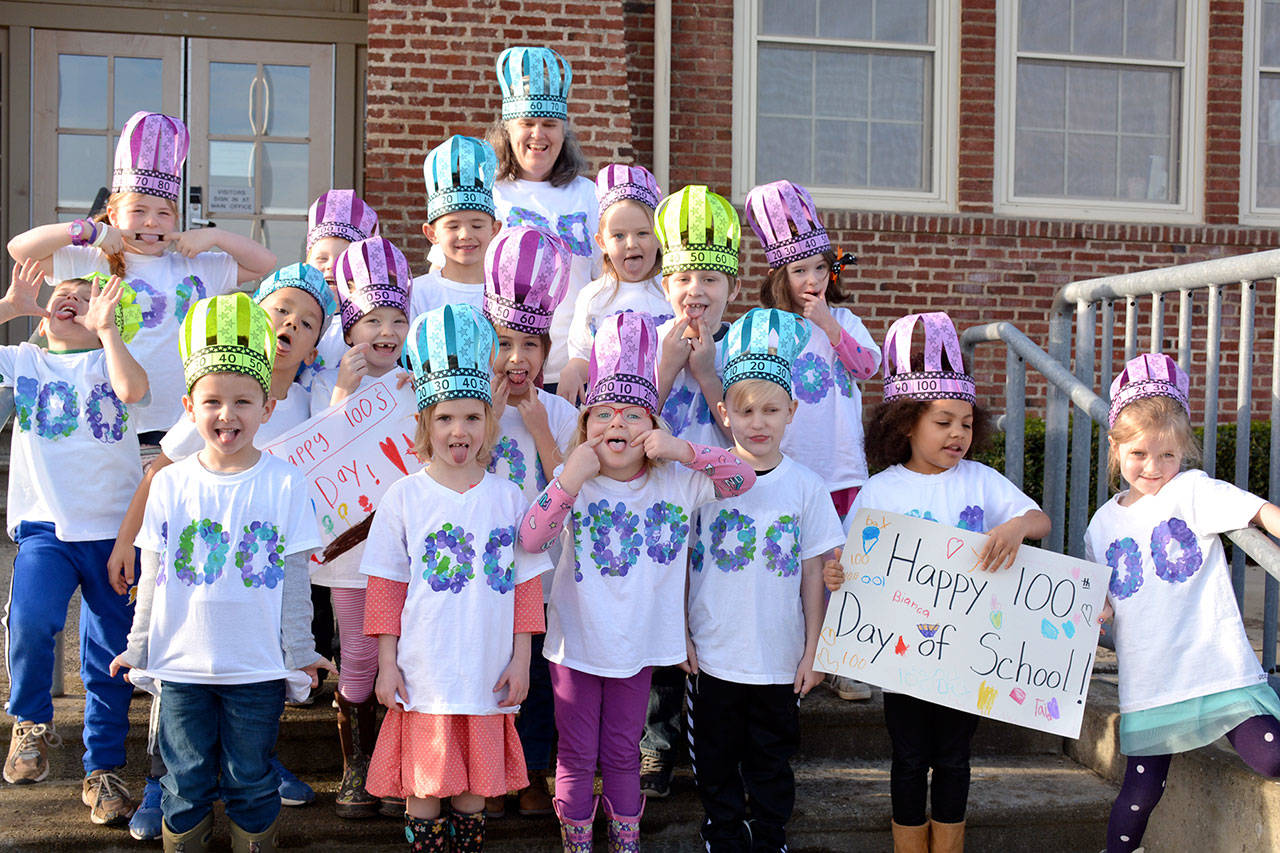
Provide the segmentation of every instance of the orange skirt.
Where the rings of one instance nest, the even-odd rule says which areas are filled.
[[[390,709],[387,713],[380,730],[368,773],[366,789],[373,796],[404,798],[447,797],[467,793],[488,797],[500,796],[527,786],[528,776],[521,745],[515,726],[515,714],[475,715],[436,715]]]

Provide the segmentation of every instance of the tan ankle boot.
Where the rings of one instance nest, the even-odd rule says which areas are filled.
[[[171,830],[166,822],[162,821],[163,853],[204,853],[208,851],[212,836],[213,814],[209,813],[202,821],[189,831],[182,833],[176,833]]]
[[[892,821],[893,853],[930,853],[930,825],[927,823],[916,826],[904,826]]]
[[[271,825],[261,832],[257,833],[248,833],[231,820],[230,825],[231,847],[232,853],[277,853],[277,822],[273,821]]]
[[[964,846],[965,821],[954,823],[944,823],[930,820],[930,840],[929,849],[930,853],[962,853]]]

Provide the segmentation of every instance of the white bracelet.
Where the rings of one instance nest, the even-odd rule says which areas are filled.
[[[96,247],[100,246],[105,239],[111,227],[106,221],[97,224],[100,224],[102,228],[98,231],[90,245]]]

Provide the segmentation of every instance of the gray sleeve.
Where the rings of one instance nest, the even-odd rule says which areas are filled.
[[[281,641],[286,669],[297,670],[315,662],[321,657],[315,650],[311,629],[313,613],[309,575],[309,551],[285,555],[281,621]]]
[[[148,660],[148,639],[150,618],[161,557],[161,553],[143,548],[140,552],[140,574],[136,586],[137,592],[132,626],[128,636],[124,661],[134,668],[145,668]]]

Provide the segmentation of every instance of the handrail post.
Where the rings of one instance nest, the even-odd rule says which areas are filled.
[[[1091,443],[1093,422],[1087,414],[1076,409],[1071,415],[1071,443],[1069,517],[1066,553],[1076,557],[1083,557],[1084,532],[1088,516],[1089,484],[1092,467]],[[1076,308],[1076,339],[1075,378],[1086,387],[1093,388],[1095,324],[1093,303],[1079,302]]]
[[[1047,389],[1043,507],[1052,522],[1050,532],[1042,541],[1042,547],[1062,553],[1065,533],[1065,494],[1067,459],[1068,404],[1066,393],[1050,382]],[[1049,356],[1065,369],[1070,371],[1071,320],[1067,310],[1055,310],[1050,317]]]
[[[1006,357],[1006,406],[1005,429],[1005,475],[1019,490],[1023,489],[1025,449],[1025,401],[1026,369],[1025,360],[1012,349],[1008,347]]]
[[[1240,281],[1240,317],[1237,362],[1235,469],[1234,474],[1236,486],[1246,490],[1249,486],[1249,461],[1251,446],[1251,399],[1253,368],[1254,314],[1256,287],[1253,281]],[[1239,608],[1243,614],[1246,575],[1245,556],[1243,549],[1233,547],[1232,560],[1232,580]]]

